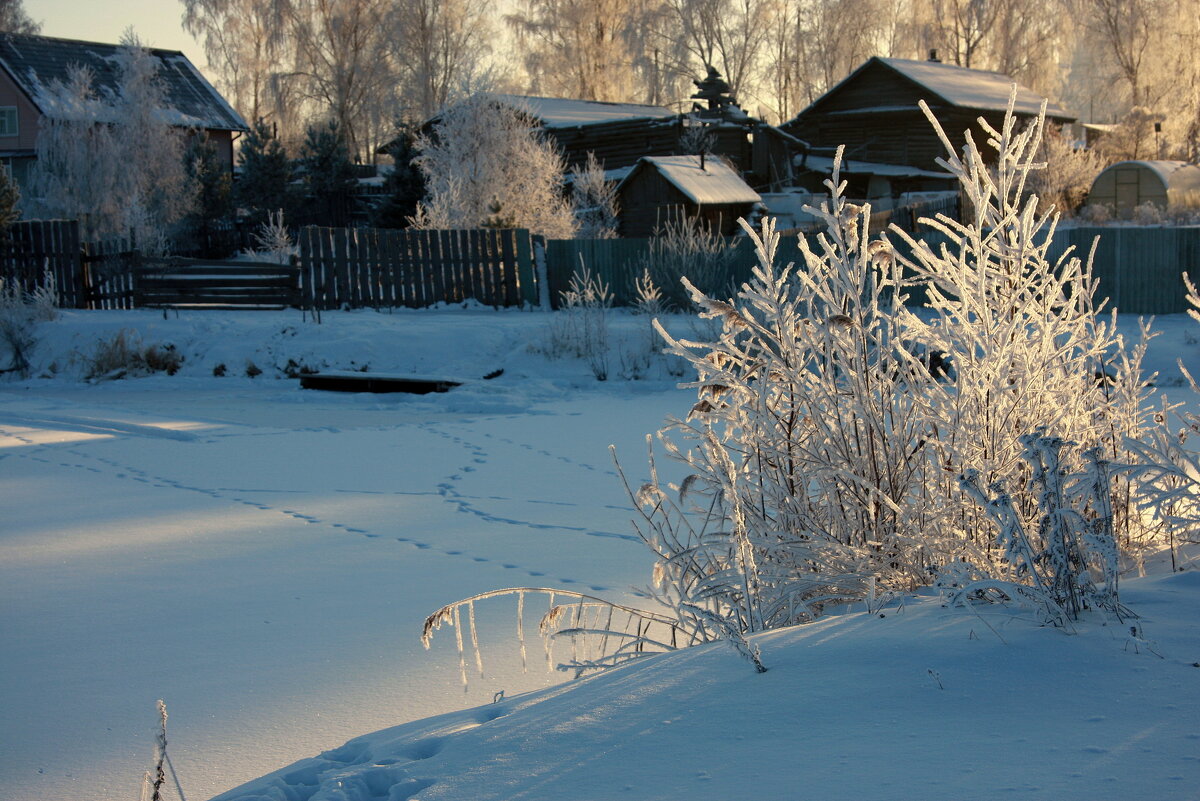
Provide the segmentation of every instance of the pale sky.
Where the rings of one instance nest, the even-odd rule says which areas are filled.
[[[42,33],[47,36],[113,43],[118,42],[125,28],[132,25],[141,39],[150,46],[183,51],[193,63],[200,67],[206,66],[202,46],[181,29],[183,6],[179,0],[24,0],[23,7],[31,18],[42,23]]]

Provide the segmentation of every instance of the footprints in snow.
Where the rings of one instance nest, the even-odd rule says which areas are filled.
[[[415,775],[423,761],[438,756],[451,738],[508,715],[510,711],[507,704],[497,703],[464,713],[471,716],[468,724],[449,736],[431,736],[405,744],[387,756],[376,758],[367,742],[353,741],[307,761],[302,767],[284,774],[281,778],[291,797],[306,801],[316,796],[324,782],[336,782],[339,797],[385,798],[394,801],[412,798],[436,782]]]
[[[267,513],[277,513],[306,524],[319,525],[326,521],[293,508],[278,508],[243,496],[256,490],[199,487],[123,464],[112,459],[87,453],[75,448],[52,449],[13,432],[0,430],[0,434],[35,448],[22,456],[37,462],[112,476],[158,488],[198,493],[215,499],[234,502]],[[463,495],[455,486],[464,473],[476,472],[478,466],[487,464],[489,454],[477,445],[452,434],[437,429],[431,424],[423,424],[422,429],[468,450],[470,461],[437,486],[436,492],[394,493],[400,495],[438,495],[459,510],[489,522],[547,531],[562,531],[591,536],[636,540],[633,535],[590,530],[582,527],[537,523],[497,516],[477,507],[475,500],[512,500],[498,496],[479,497]],[[493,560],[457,548],[447,549],[436,548],[433,544],[397,535],[395,541],[412,545],[419,550],[439,552],[449,556],[467,558],[476,563],[487,563]],[[382,538],[381,534],[339,522],[329,522],[331,528],[372,539]],[[595,467],[543,450],[535,450],[537,454],[595,472]],[[485,433],[488,438],[534,452],[533,446]],[[66,461],[42,457],[42,453],[68,454],[84,461]],[[529,503],[570,507],[577,506],[573,503],[534,500]],[[543,578],[547,573],[537,570],[524,570],[531,578]],[[562,584],[580,584],[579,579],[561,577],[556,580]],[[505,562],[502,567],[507,570],[522,570],[520,565]],[[600,592],[609,589],[601,585],[588,585],[592,591]],[[363,494],[394,494],[383,492],[363,492]],[[358,490],[338,490],[358,494]]]

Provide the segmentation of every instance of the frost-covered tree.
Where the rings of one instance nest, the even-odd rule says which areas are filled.
[[[398,69],[397,101],[402,104],[405,118],[415,121],[425,121],[450,102],[463,87],[474,85],[487,69],[486,59],[492,52],[491,41],[494,0],[404,0],[393,4],[392,30],[392,46]]]
[[[516,35],[516,43],[529,79],[530,91],[537,94],[616,102],[658,99],[649,97],[640,73],[645,69],[654,70],[654,46],[648,38],[662,18],[657,4],[633,0],[520,0],[504,19]],[[666,54],[659,51],[660,68]]]
[[[684,75],[703,75],[709,66],[716,68],[725,77],[734,95],[746,100],[755,87],[770,29],[775,20],[775,3],[770,0],[666,0],[671,27],[679,32],[677,42],[685,57],[677,68]]]
[[[372,156],[382,134],[382,124],[390,119],[379,105],[394,84],[395,63],[389,56],[392,36],[405,34],[392,27],[392,4],[386,0],[290,0],[289,23],[294,43],[294,71],[301,79],[300,90],[324,118],[335,121],[351,154],[366,159]]]
[[[157,75],[159,61],[133,39],[127,39],[117,58],[118,79],[116,93],[100,93],[95,88],[92,74],[84,68],[72,69],[66,83],[54,82],[44,90],[45,108],[36,146],[38,157],[31,174],[25,205],[36,215],[79,219],[85,240],[133,234],[142,244],[158,241],[189,211],[194,199],[187,190],[182,133],[175,125],[177,115],[166,105],[164,85]]]
[[[1060,126],[1053,126],[1045,132],[1038,158],[1045,166],[1030,175],[1029,187],[1041,200],[1043,207],[1053,204],[1057,211],[1066,216],[1074,214],[1084,202],[1093,182],[1105,165],[1105,161],[1097,152],[1082,147]]]
[[[425,176],[428,195],[420,205],[413,223],[422,228],[473,228],[481,225],[494,215],[493,206],[497,204],[515,225],[552,238],[571,238],[577,228],[573,211],[563,192],[564,160],[556,148],[531,124],[529,115],[486,93],[479,93],[443,111],[429,135],[422,135],[416,143],[421,155],[415,160]]]
[[[183,29],[200,41],[204,49],[208,68],[221,92],[246,120],[264,119],[287,128],[293,119],[296,82],[289,65],[293,46],[288,20],[289,0],[181,0],[184,8]]]
[[[22,0],[0,0],[0,31],[24,34],[39,34],[41,30],[41,23],[37,22],[30,18],[24,8]]]
[[[618,216],[616,184],[606,178],[604,169],[593,153],[589,153],[587,163],[583,169],[574,171],[572,178],[572,200],[579,226],[576,236],[582,239],[602,239],[617,237]]]
[[[1145,107],[1135,105],[1097,142],[1096,148],[1106,161],[1113,162],[1124,160],[1144,158],[1154,159],[1159,157],[1155,129],[1156,124],[1161,126],[1165,119],[1163,115],[1156,113]]]

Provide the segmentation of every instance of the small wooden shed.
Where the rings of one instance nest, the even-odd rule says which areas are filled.
[[[761,196],[747,184],[735,170],[719,158],[689,155],[642,157],[617,187],[620,235],[624,237],[651,237],[656,228],[677,217],[698,218],[723,235],[732,235],[738,230],[737,218],[748,216],[755,205],[761,202]]]
[[[1094,180],[1088,199],[1089,205],[1107,205],[1119,214],[1128,214],[1136,207],[1148,202],[1164,210],[1200,204],[1200,165],[1179,161],[1154,160],[1150,161],[1123,161],[1107,167]]]

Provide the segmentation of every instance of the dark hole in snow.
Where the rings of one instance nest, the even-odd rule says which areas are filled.
[[[454,387],[459,386],[462,382],[443,379],[388,376],[365,374],[318,374],[300,375],[301,388],[331,391],[350,392],[390,393],[401,392],[415,394],[427,394],[435,392],[445,392]]]
[[[301,374],[299,377],[302,388],[330,391],[351,392],[428,394],[435,392],[446,392],[455,387],[462,385],[464,381],[444,378],[390,375],[354,372],[329,372],[325,373]],[[501,368],[484,376],[484,380],[489,380],[504,374]]]

